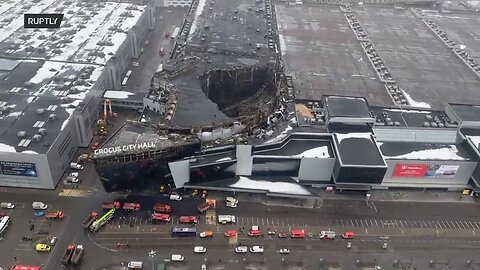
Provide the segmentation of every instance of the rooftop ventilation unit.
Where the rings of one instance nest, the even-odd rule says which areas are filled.
[[[48,118],[50,121],[55,121],[57,117],[55,113],[54,115],[53,113],[49,115]]]
[[[41,128],[36,132],[41,135],[45,135],[47,131],[45,128]]]
[[[25,138],[27,134],[26,131],[18,131],[17,133],[17,137],[20,138]]]
[[[32,140],[35,142],[40,142],[42,138],[42,135],[37,134],[35,135],[34,135]]]
[[[38,108],[40,109],[36,109],[36,113],[39,115],[43,115],[45,113],[45,109],[44,109]]]

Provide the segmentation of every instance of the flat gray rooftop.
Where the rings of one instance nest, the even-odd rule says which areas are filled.
[[[480,31],[479,27],[480,23],[480,13],[473,14],[452,13],[454,14],[443,14],[429,13],[427,12],[423,14],[428,18],[435,22],[440,28],[446,32],[448,36],[458,43],[466,46],[465,50],[473,57],[478,61],[480,60]]]
[[[374,71],[363,52],[360,44],[357,40],[346,19],[338,6],[306,6],[302,5],[288,6],[276,4],[277,21],[279,28],[279,37],[286,74],[294,77],[294,84],[297,99],[320,100],[323,95],[338,95],[366,97],[371,105],[380,105],[393,104],[384,87],[378,80]]]
[[[265,37],[268,33],[266,19],[266,10],[264,1],[244,0],[226,1],[198,0],[197,8],[188,16],[188,20],[191,24],[188,32],[187,47],[187,51],[192,51],[218,53],[234,52],[240,54],[252,54],[265,56],[269,55],[268,41]],[[259,44],[261,48],[257,50],[256,45]]]
[[[348,117],[367,118],[371,118],[370,111],[370,107],[364,97],[354,97],[332,96],[326,96],[325,99],[325,103],[324,105],[326,108],[330,117]]]
[[[27,151],[45,154],[66,125],[75,108],[83,102],[87,104],[91,97],[86,97],[89,91],[99,78],[106,63],[115,53],[127,36],[126,32],[136,24],[144,10],[145,6],[108,2],[99,3],[59,0],[45,0],[34,2],[16,0],[12,1],[2,1],[0,8],[0,86],[0,105],[2,111],[0,118],[0,151],[20,152]],[[63,13],[65,16],[59,29],[27,29],[23,27],[25,13]],[[45,129],[39,142],[33,141],[33,136],[38,134],[40,128]],[[25,131],[24,138],[16,134],[21,131]]]
[[[360,23],[387,67],[398,84],[414,101],[409,100],[411,104],[430,106],[434,109],[444,109],[445,104],[449,102],[475,104],[480,104],[480,96],[478,92],[480,82],[474,73],[443,44],[410,10],[398,10],[368,6],[360,8],[355,7],[355,12]]]
[[[434,120],[437,116],[446,127],[456,128],[457,127],[448,117],[443,111],[438,111],[422,109],[423,110],[409,109],[386,108],[382,107],[372,107],[373,111],[377,118],[377,121],[382,120],[382,124],[383,123],[389,122],[385,119],[390,118],[390,122],[398,122],[398,126],[405,127],[424,127],[425,122]],[[427,115],[431,116],[433,118],[429,119]],[[445,123],[449,123],[446,126]]]
[[[454,111],[457,116],[463,121],[471,121],[476,122],[480,121],[480,106],[471,105],[465,104],[449,104],[449,105]]]

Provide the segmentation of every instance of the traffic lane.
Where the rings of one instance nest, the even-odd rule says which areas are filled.
[[[268,214],[276,214],[287,215],[294,214],[300,216],[310,217],[314,215],[317,217],[329,217],[334,216],[339,219],[346,218],[364,218],[403,219],[429,220],[440,219],[450,220],[461,219],[466,219],[471,220],[480,219],[480,204],[441,202],[396,202],[382,201],[374,202],[377,212],[367,205],[366,201],[356,200],[324,200],[320,208],[305,208],[285,206],[268,205],[254,202],[240,201],[237,208],[226,208],[223,199],[217,205],[217,209],[220,214],[229,213],[246,214],[250,214],[253,208],[257,209]]]

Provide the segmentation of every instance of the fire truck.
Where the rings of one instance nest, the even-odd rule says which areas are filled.
[[[167,214],[157,213],[153,213],[152,216],[151,215],[153,221],[163,221],[167,222],[171,221],[171,216]]]
[[[64,212],[62,211],[50,211],[46,213],[45,216],[48,219],[63,219],[64,217]]]

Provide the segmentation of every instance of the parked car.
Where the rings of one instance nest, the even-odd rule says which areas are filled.
[[[12,209],[15,208],[15,204],[8,202],[4,202],[0,203],[0,208],[8,209]]]
[[[23,236],[22,237],[22,241],[32,241],[32,237],[31,236],[27,236],[25,235]]]
[[[282,249],[280,249],[279,252],[281,254],[289,254],[290,253],[290,249],[284,248]]]
[[[40,217],[44,216],[45,212],[43,211],[36,211],[34,214],[35,217]]]
[[[247,253],[248,251],[248,247],[246,246],[238,246],[235,248],[235,252],[238,253]]]
[[[264,251],[264,247],[262,246],[253,246],[250,248],[250,252],[253,253],[263,253]]]
[[[48,235],[49,233],[49,231],[44,229],[40,229],[38,232],[38,234],[43,235]]]
[[[57,240],[57,237],[50,237],[49,242],[48,242],[50,246],[56,245],[55,244]]]
[[[33,202],[32,204],[32,208],[35,210],[44,210],[48,208],[48,205],[43,203],[44,202]]]
[[[5,212],[0,212],[0,217],[3,217],[7,215]]]
[[[132,62],[132,66],[134,67],[138,67],[139,65],[139,63],[137,62]]]
[[[213,232],[211,231],[205,231],[200,233],[200,238],[209,238],[213,237]]]
[[[80,164],[73,162],[72,163],[71,161],[70,166],[71,169],[82,170],[84,169],[84,166]]]
[[[195,246],[194,249],[194,253],[205,253],[207,250],[205,247],[201,246]]]
[[[36,245],[36,251],[41,252],[47,252],[51,250],[51,247],[49,245],[45,244],[42,244],[40,243]]]
[[[185,257],[179,254],[172,254],[171,257],[171,261],[178,262],[184,261],[185,258],[183,258]]]
[[[279,233],[278,236],[280,238],[287,238],[287,234],[285,233]]]
[[[171,193],[169,198],[171,199],[169,200],[176,201],[180,201],[184,198],[180,195],[175,193]]]
[[[353,239],[355,235],[354,232],[345,232],[342,234],[342,238],[347,239]]]
[[[129,261],[127,265],[128,269],[143,269],[143,262],[137,261]]]

